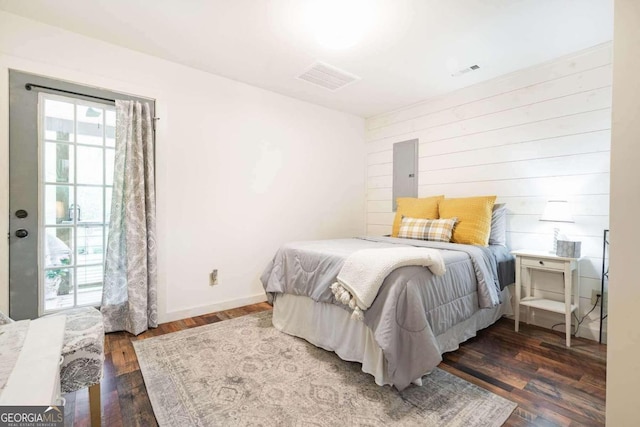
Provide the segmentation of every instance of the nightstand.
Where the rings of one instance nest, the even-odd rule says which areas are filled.
[[[571,325],[572,313],[579,310],[580,287],[579,258],[560,257],[545,251],[525,250],[511,251],[516,258],[516,275],[515,286],[516,292],[515,303],[515,331],[518,332],[519,328],[520,306],[527,306],[527,323],[529,323],[530,315],[530,308],[540,309],[565,315],[566,346],[570,347],[572,329]],[[532,296],[531,281],[531,270],[540,270],[564,274],[564,300],[560,301]],[[575,270],[576,284],[572,300],[573,280]],[[521,287],[525,286],[525,296],[521,297]]]

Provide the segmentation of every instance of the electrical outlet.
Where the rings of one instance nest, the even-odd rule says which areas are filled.
[[[210,286],[213,286],[218,285],[218,271],[219,270],[215,269],[210,273],[209,280],[210,278],[209,282]]]
[[[591,304],[592,306],[596,304],[596,300],[598,303],[599,306],[602,302],[601,294],[600,290],[592,290],[591,300]],[[600,297],[600,299],[597,298]]]

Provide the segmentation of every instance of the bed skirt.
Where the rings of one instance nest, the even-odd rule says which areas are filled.
[[[278,294],[274,301],[273,316],[273,326],[284,333],[302,338],[318,347],[334,352],[343,360],[362,363],[362,372],[372,374],[377,385],[393,385],[387,376],[386,361],[383,352],[375,340],[373,332],[363,322],[351,320],[351,313],[333,304],[317,302],[306,296],[287,294]],[[480,309],[469,318],[436,337],[441,353],[456,350],[461,343],[475,336],[477,331],[488,327],[505,314],[512,314],[509,289],[505,288],[502,292],[502,304],[492,309]],[[421,379],[417,378],[414,383],[421,385]]]

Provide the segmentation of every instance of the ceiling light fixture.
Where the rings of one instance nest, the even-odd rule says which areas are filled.
[[[372,4],[364,0],[314,0],[309,3],[306,12],[306,20],[318,43],[325,48],[334,49],[346,49],[359,43],[372,24],[373,9]]]

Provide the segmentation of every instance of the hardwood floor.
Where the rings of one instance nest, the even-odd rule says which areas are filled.
[[[445,354],[440,368],[517,403],[518,407],[507,421],[505,426],[579,426],[604,425],[605,411],[606,346],[584,339],[573,339],[571,349],[564,347],[564,334],[533,326],[521,325],[519,334],[513,331],[513,321],[503,318],[494,325],[478,333],[478,336],[462,344],[459,350]],[[101,386],[103,411],[102,418],[103,426],[156,426],[156,422],[133,347],[132,341],[144,339],[252,313],[272,309],[266,302],[253,305],[164,324],[137,337],[124,333],[107,334],[105,342],[105,371]],[[88,389],[66,394],[65,419],[67,425],[89,426],[89,414]]]

